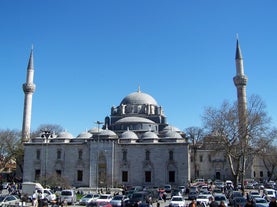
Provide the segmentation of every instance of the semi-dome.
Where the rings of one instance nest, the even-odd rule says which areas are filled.
[[[155,99],[151,96],[147,94],[140,91],[136,92],[134,92],[128,95],[121,101],[120,105],[142,105],[146,104],[158,106],[158,105]]]
[[[138,137],[136,133],[132,131],[128,130],[124,132],[123,132],[120,137],[122,139],[138,139]]]
[[[121,119],[119,119],[119,120],[115,122],[115,124],[128,123],[146,123],[152,124],[156,123],[151,120],[146,118],[138,117],[125,117]]]

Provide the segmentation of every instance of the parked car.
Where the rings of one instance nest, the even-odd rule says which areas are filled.
[[[196,200],[198,196],[198,193],[196,192],[189,192],[188,197],[189,200]]]
[[[258,191],[250,191],[248,195],[248,199],[253,200],[255,198],[261,198],[262,197]]]
[[[60,199],[62,203],[66,203],[65,202],[70,205],[75,203],[76,201],[76,195],[74,190],[68,189],[66,190],[62,190],[60,195]]]
[[[230,195],[229,196],[229,201],[230,205],[233,205],[234,199],[238,197],[240,198],[244,196],[243,195],[241,191],[231,191]]]
[[[263,190],[263,198],[265,198],[269,203],[272,197],[276,197],[275,192],[275,190],[271,189],[267,189],[267,188]]]
[[[7,206],[11,205],[15,206],[15,205],[19,204],[20,200],[20,198],[14,195],[1,195],[0,198],[0,205],[1,207],[3,206]]]
[[[110,203],[112,206],[113,207],[121,207],[125,206],[125,202],[130,199],[125,195],[117,195],[115,196],[114,196],[110,202]]]
[[[89,193],[91,194],[87,194],[82,197],[79,201],[79,205],[86,205],[86,204],[91,202],[94,201],[100,197],[100,194],[93,194]]]
[[[169,206],[170,207],[184,207],[186,206],[185,202],[185,198],[184,200],[183,196],[173,196],[170,201]]]
[[[177,189],[172,189],[171,194],[171,198],[174,196],[182,196],[183,194],[181,190]]]
[[[182,194],[184,194],[186,190],[186,187],[184,186],[178,186],[178,189],[181,190]]]
[[[263,198],[254,198],[253,201],[254,206],[257,207],[268,207],[269,206],[269,202]]]
[[[165,186],[164,184],[164,189],[166,193],[170,193],[172,189],[170,184],[166,184]]]
[[[132,207],[136,206],[139,201],[143,206],[148,206],[149,204],[150,196],[148,192],[144,191],[140,191],[138,192],[134,192],[129,199],[129,200],[126,201],[125,204],[126,207]]]
[[[246,198],[242,197],[234,197],[232,201],[232,204],[230,204],[234,207],[238,207],[245,206],[245,205],[247,202]]]
[[[56,198],[57,198],[55,193],[50,189],[43,189],[42,191],[44,199],[45,198],[46,198],[48,202],[52,202],[56,200]]]
[[[196,200],[197,204],[197,206],[206,206],[209,202],[209,198],[213,196],[212,195],[206,194],[199,194]]]
[[[96,202],[99,204],[102,203],[106,203],[104,202],[109,203],[112,199],[113,198],[111,194],[101,194],[99,198],[97,200],[96,198]]]
[[[227,206],[229,205],[229,202],[225,195],[226,194],[220,194],[222,193],[218,194],[214,194],[214,199],[218,204],[219,205],[221,201],[223,201],[226,207]]]

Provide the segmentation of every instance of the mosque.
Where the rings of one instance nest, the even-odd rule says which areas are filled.
[[[35,85],[33,81],[34,73],[33,50],[31,50],[27,71],[27,79],[23,86],[25,96],[22,131],[22,140],[24,144],[24,158],[23,181],[37,181],[55,175],[65,178],[72,186],[97,188],[102,187],[114,187],[118,185],[131,185],[160,186],[165,184],[184,185],[194,177],[226,179],[232,176],[229,168],[220,152],[214,153],[212,149],[200,151],[199,160],[190,153],[190,146],[184,132],[175,127],[168,124],[163,109],[151,95],[138,90],[124,97],[117,107],[112,105],[110,115],[104,118],[104,122],[98,122],[99,127],[80,133],[76,138],[66,131],[56,134],[46,131],[36,138],[30,138],[32,96],[35,90]],[[247,78],[244,74],[243,61],[239,44],[237,39],[236,56],[236,75],[233,80],[237,90],[240,123],[245,123],[244,117],[247,110],[246,91]],[[192,161],[197,162],[192,165]]]
[[[35,89],[35,87],[32,81],[34,72],[33,61],[33,50],[30,56],[27,73],[27,82],[23,86],[25,94],[25,105],[22,135],[25,139],[24,170],[23,181],[36,181],[43,177],[45,178],[54,174],[61,176],[68,180],[72,186],[103,187],[111,187],[119,185],[144,185],[159,186],[167,183],[171,183],[180,185],[185,183],[190,179],[189,164],[189,145],[185,138],[184,133],[177,128],[173,126],[168,125],[163,109],[151,95],[141,92],[140,88],[136,91],[124,97],[117,107],[111,107],[111,114],[104,119],[103,127],[94,128],[85,132],[81,133],[76,137],[67,132],[62,132],[56,135],[49,132],[43,132],[40,137],[32,138],[28,138],[30,122],[30,116],[31,110],[28,108],[31,102],[31,96]]]

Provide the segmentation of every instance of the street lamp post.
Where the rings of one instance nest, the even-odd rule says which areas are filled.
[[[52,137],[52,132],[50,130],[46,129],[45,130],[41,130],[42,134],[41,136],[44,140],[45,144],[45,161],[44,166],[45,164],[44,169],[44,183],[46,186],[47,171],[47,167],[48,151],[48,146],[49,138]]]

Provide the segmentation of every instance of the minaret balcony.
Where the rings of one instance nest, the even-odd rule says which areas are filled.
[[[243,76],[245,75],[241,76],[235,76],[233,79],[235,86],[246,86],[247,84],[248,79],[247,76]]]
[[[34,92],[36,87],[35,84],[31,83],[24,83],[23,86],[23,91],[26,93],[33,93]]]

